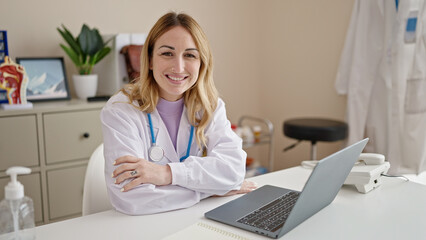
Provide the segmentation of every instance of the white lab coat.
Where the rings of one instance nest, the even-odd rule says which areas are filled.
[[[416,42],[412,44],[398,44],[402,49],[397,49],[402,54],[398,57],[399,62],[395,62],[394,66],[407,64],[405,69],[393,78],[393,83],[397,90],[394,94],[394,102],[398,103],[397,108],[394,108],[392,114],[395,116],[399,115],[397,125],[400,142],[395,142],[391,149],[396,151],[394,156],[400,156],[401,160],[396,166],[398,169],[398,173],[413,173],[418,174],[426,170],[426,52],[425,48],[426,42],[426,4],[424,0],[411,0],[411,4],[406,6],[406,14],[410,10],[414,9],[419,11],[418,19],[417,23]],[[399,20],[403,21],[402,31],[399,31],[400,36],[398,39],[402,42],[406,16]],[[396,149],[397,144],[401,147]]]
[[[349,129],[348,144],[354,143],[368,136],[370,140],[365,150],[384,154],[391,164],[390,172],[395,174],[408,173],[418,173],[426,170],[426,85],[425,60],[426,54],[424,50],[425,40],[425,27],[424,0],[410,0],[400,1],[397,12],[394,0],[357,0],[355,2],[337,75],[336,86],[338,94],[347,94],[348,98],[347,107],[347,118]],[[417,26],[417,43],[404,43],[404,37],[407,17],[411,10],[419,10]]]
[[[190,207],[202,199],[215,194],[222,195],[231,190],[239,189],[244,179],[246,154],[242,149],[242,141],[232,130],[226,115],[225,104],[220,98],[212,120],[205,130],[205,134],[207,138],[207,156],[203,157],[194,137],[191,145],[190,156],[183,162],[178,161],[181,157],[186,155],[190,132],[190,127],[185,106],[181,119],[177,137],[176,152],[167,130],[157,110],[152,113],[152,123],[157,144],[165,150],[165,156],[158,164],[169,164],[172,174],[172,184],[165,186],[157,186],[150,184],[143,184],[127,192],[119,191],[128,181],[119,185],[114,184],[114,180],[111,176],[115,168],[113,161],[121,156],[130,155],[148,160],[148,150],[151,145],[151,136],[147,114],[129,104],[127,96],[120,92],[109,100],[101,112],[104,142],[105,170],[106,183],[111,203],[118,211],[132,215],[148,214]]]

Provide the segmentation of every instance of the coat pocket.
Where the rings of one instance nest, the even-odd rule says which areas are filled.
[[[405,97],[405,103],[404,107],[407,114],[417,114],[426,112],[426,78],[416,78],[414,79],[409,79],[407,82],[406,92]]]

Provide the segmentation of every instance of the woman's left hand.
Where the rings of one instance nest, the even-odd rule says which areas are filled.
[[[248,193],[256,189],[257,188],[257,184],[258,183],[247,180],[243,180],[245,181],[243,182],[240,189],[238,190],[233,190],[221,196],[230,196],[238,194],[243,194]]]
[[[125,192],[141,184],[148,183],[156,185],[167,185],[172,183],[172,175],[170,167],[167,165],[159,165],[148,161],[144,159],[131,156],[124,156],[115,160],[114,166],[118,166],[114,171],[112,175],[113,178],[116,178],[115,183],[119,184],[128,179],[133,179],[129,183],[125,185],[121,190]]]

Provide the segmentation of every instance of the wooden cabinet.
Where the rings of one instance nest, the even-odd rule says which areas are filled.
[[[4,186],[8,183],[9,179],[5,173],[6,169],[12,166],[25,166],[32,169],[32,174],[20,176],[19,180],[24,184],[25,194],[33,199],[35,210],[35,219],[37,224],[42,224],[69,218],[81,215],[83,186],[86,168],[90,156],[97,146],[102,143],[102,135],[100,119],[100,112],[105,103],[101,102],[89,103],[83,101],[73,100],[65,102],[35,103],[33,109],[27,110],[0,110],[0,199],[4,198]]]
[[[10,116],[4,117],[0,117],[0,159],[1,157],[0,166],[0,171],[4,171],[9,167],[11,162],[15,165],[32,167],[39,165],[39,157],[37,126],[36,115],[32,114],[33,115]]]
[[[102,140],[101,127],[99,119],[100,111],[98,110],[90,110],[86,111],[83,111],[45,114],[43,118],[43,124],[45,137],[46,161],[47,164],[51,164],[86,158],[92,153]]]
[[[65,216],[71,216],[77,213],[81,213],[82,205],[82,201],[83,189],[86,167],[86,165],[81,165],[60,169],[56,169],[47,171],[48,190],[49,206],[49,219],[56,219],[61,218]]]

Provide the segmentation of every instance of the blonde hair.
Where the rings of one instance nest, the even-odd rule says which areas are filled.
[[[195,136],[199,147],[206,146],[207,142],[204,132],[205,129],[212,119],[213,113],[217,107],[218,93],[213,81],[213,60],[209,44],[206,36],[197,22],[191,16],[181,13],[169,12],[160,18],[151,29],[144,44],[141,54],[141,70],[140,77],[120,90],[129,97],[130,105],[135,100],[139,102],[138,108],[142,111],[149,113],[153,112],[157,105],[159,97],[159,87],[154,78],[152,70],[150,68],[150,62],[152,58],[153,50],[155,43],[162,35],[173,27],[180,26],[186,29],[191,35],[200,54],[200,66],[198,79],[194,85],[184,93],[184,103],[187,109],[188,118],[191,125],[196,127]]]

